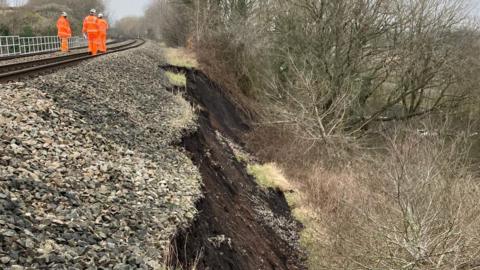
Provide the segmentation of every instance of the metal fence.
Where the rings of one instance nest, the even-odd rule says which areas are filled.
[[[15,36],[0,36],[0,57],[14,56],[19,55],[25,55],[46,52],[52,52],[60,50],[60,39],[56,36],[23,37]],[[77,48],[87,46],[87,42],[84,38],[80,37],[73,37],[69,39],[69,48]]]

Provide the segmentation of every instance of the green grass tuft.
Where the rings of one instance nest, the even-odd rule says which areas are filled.
[[[285,192],[292,189],[288,181],[284,176],[282,171],[276,164],[272,163],[268,163],[263,165],[256,164],[252,165],[248,165],[247,169],[249,174],[255,177],[259,185],[265,188],[277,188]]]
[[[175,73],[167,71],[165,74],[169,80],[172,85],[182,87],[186,87],[186,84],[187,80],[185,74],[181,73]]]
[[[323,229],[314,210],[310,208],[307,202],[303,201],[304,198],[302,193],[292,187],[292,186],[284,176],[282,170],[274,163],[268,163],[263,165],[254,164],[247,167],[248,173],[255,177],[256,180],[259,185],[265,188],[277,188],[283,191],[287,201],[292,211],[293,216],[304,225],[304,229],[300,232],[300,244],[305,249],[309,256],[308,263],[311,269],[317,269],[317,266],[320,265],[321,259],[321,247],[319,247],[319,237],[323,236]]]

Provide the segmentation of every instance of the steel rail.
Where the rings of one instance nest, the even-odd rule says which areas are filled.
[[[91,55],[88,53],[80,53],[63,56],[44,59],[36,60],[28,62],[18,63],[0,66],[0,80],[3,81],[8,80],[12,80],[15,78],[23,77],[29,75],[35,75],[35,74],[70,65],[82,61],[109,54],[123,51],[139,47],[145,43],[145,41],[141,39],[137,40],[134,40],[122,45],[112,48],[105,53],[95,55]],[[11,66],[15,67],[13,71],[8,69],[13,67]],[[2,71],[6,69],[8,71]]]
[[[9,60],[26,58],[36,56],[50,54],[58,52],[60,52],[60,49],[56,51],[50,51],[40,52],[28,54],[14,55],[10,56],[6,56],[0,57],[0,62]],[[114,40],[109,42],[108,41],[107,45],[111,45],[121,43],[126,41],[124,40]],[[79,50],[86,49],[89,47],[87,46],[81,46],[83,47],[73,48],[69,50],[70,52]]]
[[[26,61],[13,63],[2,65],[0,63],[0,74],[7,73],[5,72],[24,69],[30,67],[37,66],[42,64],[46,64],[56,62],[63,60],[89,55],[88,52],[79,52],[81,53],[70,54],[52,57],[48,58],[36,59],[30,61]],[[111,46],[110,50],[117,48],[121,46],[127,46],[131,45],[136,41],[129,41],[125,43],[127,44],[121,44],[112,48]]]

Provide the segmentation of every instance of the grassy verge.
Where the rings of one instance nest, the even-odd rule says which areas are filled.
[[[164,48],[164,54],[166,61],[169,65],[180,67],[191,68],[198,68],[198,63],[196,59],[195,54],[191,52],[184,48]],[[171,84],[175,86],[184,87],[186,86],[186,78],[185,74],[179,73],[169,72],[164,73],[168,78]]]
[[[262,165],[256,164],[252,165],[248,165],[247,169],[249,173],[255,177],[257,181],[262,187],[269,188],[277,188],[285,192],[292,190],[292,187],[288,181],[284,176],[280,168],[274,163],[269,163]]]
[[[278,189],[284,192],[289,205],[295,218],[303,224],[304,228],[301,233],[301,244],[308,254],[308,259],[309,269],[315,269],[315,265],[319,265],[320,259],[320,250],[318,238],[321,234],[321,226],[315,213],[304,200],[305,196],[298,190],[297,190],[293,184],[288,181],[280,167],[274,163],[268,163],[262,165],[258,164],[248,165],[247,169],[250,174],[255,177],[258,184],[264,188],[271,188]]]
[[[190,103],[185,100],[181,93],[177,93],[176,95],[175,93],[174,99],[177,105],[176,105],[178,109],[178,113],[176,114],[176,118],[170,120],[169,126],[177,130],[181,130],[187,128],[187,127],[195,125],[196,114],[195,111],[194,107],[191,106]]]
[[[304,200],[305,196],[298,191],[285,194],[288,203],[292,211],[293,217],[304,225],[303,229],[300,234],[300,244],[307,253],[308,257],[308,269],[318,269],[318,266],[322,264],[322,259],[320,255],[322,252],[322,247],[318,243],[324,242],[319,238],[324,234],[320,219],[316,213]]]
[[[181,87],[185,87],[186,85],[186,78],[185,74],[179,73],[175,73],[168,71],[164,73],[165,74],[169,80],[172,85]]]
[[[197,68],[198,66],[198,62],[196,58],[194,53],[191,52],[184,48],[167,48],[163,51],[165,51],[165,56],[167,63],[174,66],[190,68]]]

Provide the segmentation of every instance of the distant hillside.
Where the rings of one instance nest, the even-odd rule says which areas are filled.
[[[8,7],[0,8],[0,35],[40,36],[51,35],[56,35],[57,31],[56,26],[56,21],[63,10],[68,13],[74,35],[79,35],[81,31],[81,24],[84,16],[86,16],[91,8],[95,8],[100,11],[103,11],[105,7],[100,0],[75,1],[71,0],[64,1],[58,0],[49,1],[37,0],[31,0],[24,6],[16,8]]]

